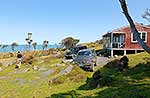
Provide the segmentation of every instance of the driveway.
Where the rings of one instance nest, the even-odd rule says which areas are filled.
[[[102,66],[106,64],[108,64],[106,63],[110,60],[109,59],[108,57],[101,57],[97,56],[97,64],[98,66]]]

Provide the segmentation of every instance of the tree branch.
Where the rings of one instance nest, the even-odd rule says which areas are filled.
[[[150,49],[143,41],[140,37],[139,33],[135,26],[134,22],[128,12],[128,10],[127,5],[125,0],[119,0],[121,5],[121,7],[125,16],[127,19],[130,25],[131,32],[132,32],[135,37],[135,38],[138,42],[139,45],[145,50],[146,50],[146,52],[150,53]]]
[[[145,13],[142,15],[143,18],[150,22],[150,9],[146,9]]]

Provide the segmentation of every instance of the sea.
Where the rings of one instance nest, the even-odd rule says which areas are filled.
[[[21,45],[15,46],[14,51],[12,50],[12,46],[11,45],[7,45],[7,46],[3,48],[1,46],[0,48],[0,52],[15,52],[19,51],[23,52],[24,51],[29,50],[34,50],[34,49],[32,45],[31,44],[30,49],[29,48],[29,46],[27,45]],[[49,46],[44,49],[46,50],[52,48],[59,48],[59,45],[55,44],[53,45],[47,45]],[[42,45],[37,45],[36,50],[43,50]]]

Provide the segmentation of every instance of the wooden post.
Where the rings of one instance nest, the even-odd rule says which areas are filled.
[[[135,55],[137,52],[137,50],[135,50]]]
[[[111,32],[111,37],[110,35],[111,41],[111,57],[113,57],[113,32]]]
[[[124,55],[126,55],[126,50],[124,50]]]
[[[113,49],[111,49],[111,57],[113,57]]]

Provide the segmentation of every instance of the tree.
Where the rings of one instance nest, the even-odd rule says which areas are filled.
[[[66,38],[61,41],[61,45],[67,49],[69,49],[75,46],[76,46],[79,41],[79,39],[75,39],[71,37],[68,37]]]
[[[35,42],[31,45],[33,45],[34,50],[36,50],[37,44],[37,42]]]
[[[43,50],[48,47],[48,45],[49,41],[45,40],[44,39],[42,46]]]
[[[5,49],[9,46],[7,45],[2,45],[1,48],[5,50],[3,51],[7,51]]]
[[[15,47],[19,45],[15,42],[14,41],[11,45],[12,51],[15,51]]]
[[[31,42],[32,44],[33,40],[31,39],[32,35],[32,33],[28,33],[28,37],[24,39],[27,41],[29,47],[28,47],[30,51]]]
[[[140,37],[140,35],[138,31],[135,26],[134,22],[130,15],[129,16],[127,5],[125,0],[119,0],[121,5],[121,7],[125,16],[127,19],[130,25],[131,32],[134,34],[132,35],[136,37],[135,38],[138,42],[138,43],[146,52],[150,53],[150,49],[143,41]]]
[[[142,15],[142,17],[150,22],[150,9],[146,9],[145,13]]]

